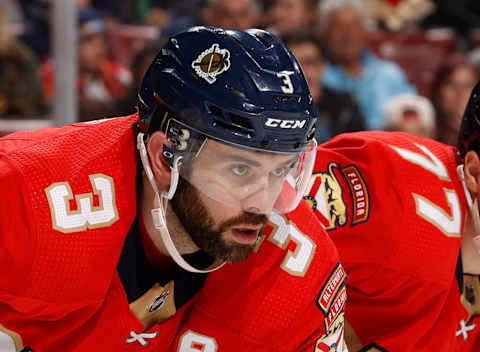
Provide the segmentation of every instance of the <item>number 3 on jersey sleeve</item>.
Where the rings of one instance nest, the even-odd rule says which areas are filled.
[[[462,215],[458,196],[454,190],[443,188],[449,206],[451,215],[439,206],[423,196],[412,192],[415,201],[417,214],[421,217],[435,226],[444,233],[447,237],[460,237]],[[422,145],[415,143],[416,146],[424,152],[426,156],[416,152],[393,146],[389,146],[395,151],[404,159],[420,166],[434,174],[441,180],[451,181],[445,166],[429,149]]]
[[[112,178],[103,174],[94,174],[89,176],[91,185],[94,192],[84,194],[74,195],[68,182],[62,182],[54,183],[45,189],[50,208],[52,220],[52,227],[56,230],[65,233],[69,233],[83,231],[89,228],[108,227],[119,219],[118,211],[116,206],[115,199],[114,183]],[[70,201],[75,199],[78,210],[70,210]],[[93,198],[94,194],[98,196],[99,202],[98,206],[94,206]]]
[[[293,276],[304,276],[308,269],[315,253],[316,245],[309,237],[304,234],[292,223],[291,223],[279,214],[275,213],[269,216],[270,224],[273,228],[273,233],[269,236],[269,240],[283,249],[286,249],[290,241],[296,242],[296,248],[293,252],[289,250],[282,263],[281,268]]]

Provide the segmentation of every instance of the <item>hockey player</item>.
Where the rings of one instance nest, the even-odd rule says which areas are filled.
[[[311,175],[317,147],[313,138],[316,115],[304,76],[291,52],[274,36],[262,30],[237,31],[197,27],[170,38],[145,75],[139,95],[139,113],[135,115],[9,135],[0,141],[0,186],[3,199],[0,206],[0,350],[5,351],[317,351],[346,350],[343,340],[343,309],[345,301],[345,272],[338,262],[338,254],[321,225],[302,198]]]
[[[464,115],[457,149],[428,139],[421,139],[404,133],[364,132],[342,135],[319,147],[307,198],[315,212],[322,220],[338,249],[341,261],[349,276],[347,284],[348,303],[346,310],[346,341],[351,351],[426,351],[480,351],[480,344],[474,345],[480,330],[480,224],[478,202],[480,195],[480,104],[480,84],[473,91]]]

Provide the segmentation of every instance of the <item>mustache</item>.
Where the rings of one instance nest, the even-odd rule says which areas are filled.
[[[232,227],[236,225],[243,225],[247,224],[252,225],[257,225],[261,224],[265,226],[268,221],[268,217],[264,214],[256,214],[244,212],[236,217],[229,219],[222,223],[219,227],[221,232],[225,231],[227,228]]]

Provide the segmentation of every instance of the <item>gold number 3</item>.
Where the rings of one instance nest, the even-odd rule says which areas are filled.
[[[69,233],[83,231],[89,228],[107,227],[116,222],[119,218],[115,200],[114,184],[112,178],[103,174],[88,175],[94,192],[85,194],[75,195],[77,210],[70,210],[70,200],[74,200],[74,195],[68,182],[64,182],[54,183],[45,189],[51,212],[52,222],[52,227],[57,230],[64,233]],[[93,206],[93,194],[98,196],[99,202],[98,206]]]
[[[291,240],[296,243],[296,249],[293,251],[288,251],[286,256],[280,267],[293,276],[304,276],[306,273],[314,256],[316,245],[312,240],[298,229],[295,225],[279,214],[274,213],[269,216],[270,224],[273,228],[273,233],[270,235],[269,240],[276,245],[285,250]]]

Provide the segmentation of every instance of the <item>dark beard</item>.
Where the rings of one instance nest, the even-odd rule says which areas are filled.
[[[196,245],[209,255],[215,258],[230,262],[237,262],[245,260],[253,250],[255,245],[244,245],[236,243],[231,244],[226,242],[222,237],[222,233],[226,231],[230,226],[245,224],[266,224],[268,220],[266,215],[262,214],[243,213],[238,216],[229,219],[221,223],[216,230],[214,221],[205,205],[203,203],[196,188],[180,177],[179,180],[177,190],[171,201],[172,208],[185,229]]]

